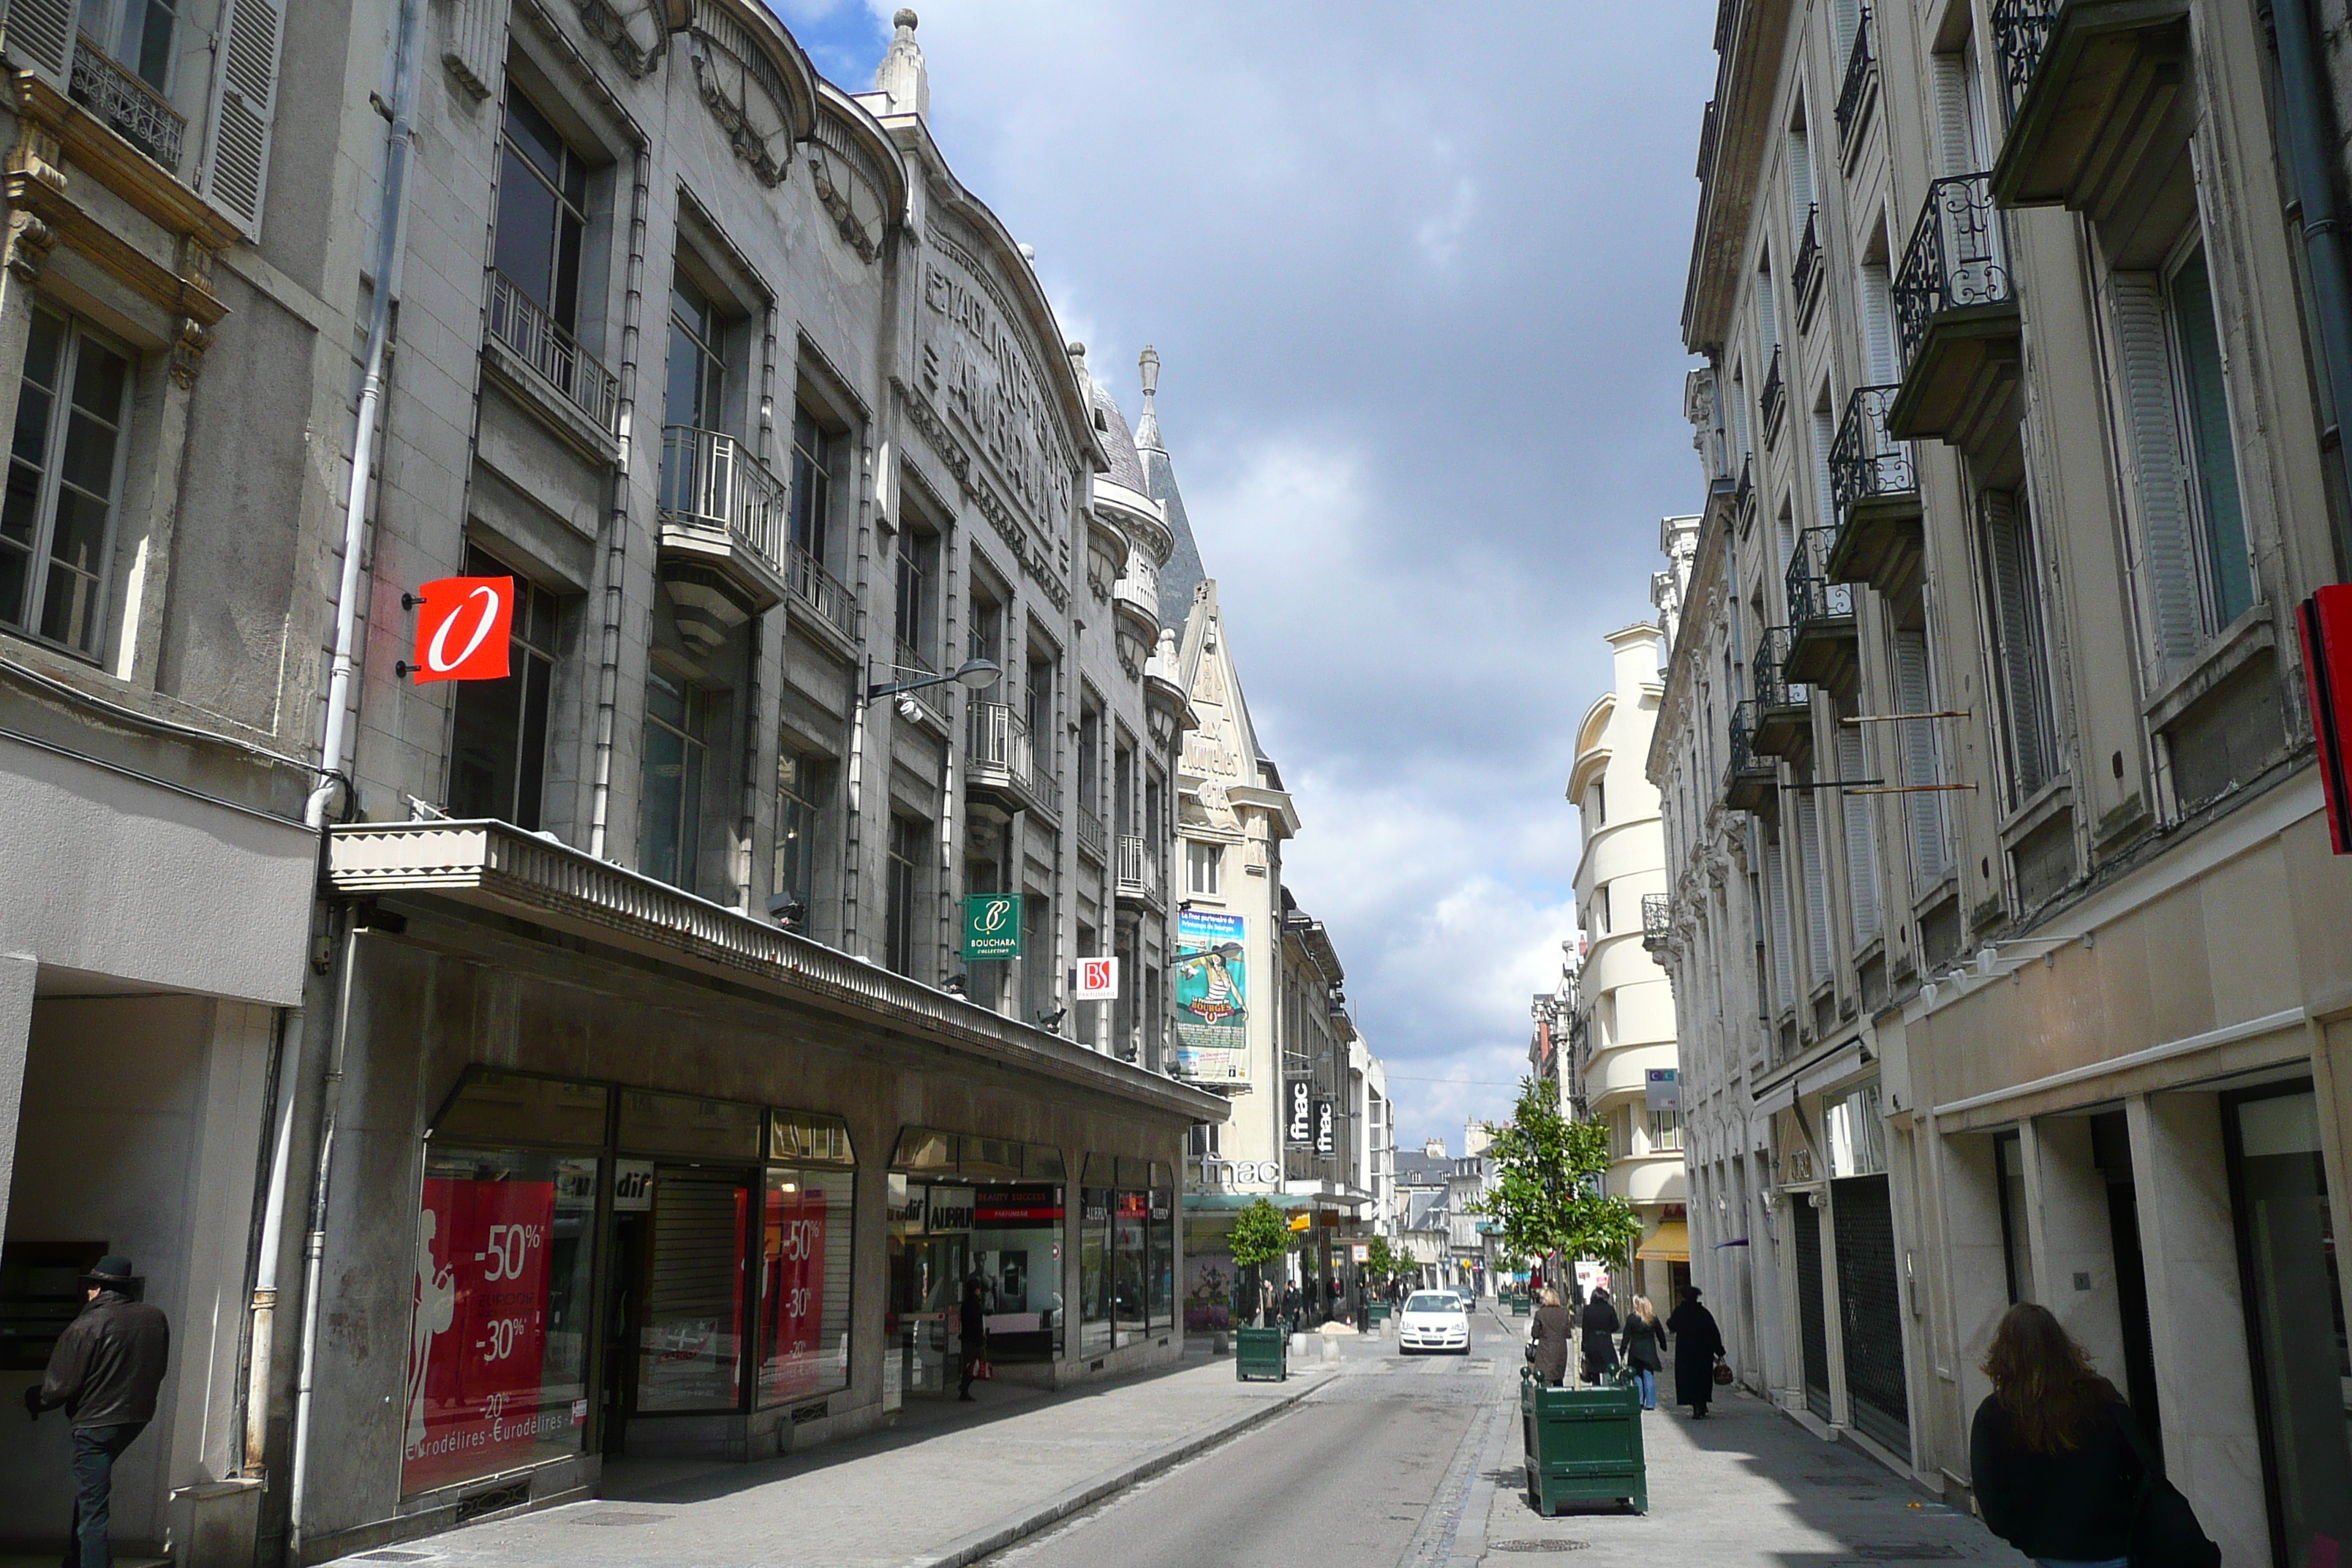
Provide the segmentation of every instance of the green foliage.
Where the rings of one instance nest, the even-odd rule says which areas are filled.
[[[1364,1276],[1375,1282],[1385,1282],[1400,1272],[1402,1262],[1391,1248],[1386,1237],[1375,1235],[1369,1243],[1367,1262],[1363,1265]]]
[[[1292,1248],[1292,1235],[1284,1214],[1265,1198],[1261,1196],[1238,1213],[1230,1237],[1232,1256],[1237,1265],[1250,1269],[1282,1258]]]
[[[1570,1259],[1587,1258],[1624,1268],[1641,1235],[1641,1221],[1625,1198],[1603,1195],[1600,1178],[1612,1163],[1607,1128],[1598,1121],[1576,1121],[1562,1113],[1557,1080],[1525,1078],[1511,1123],[1496,1128],[1487,1155],[1496,1173],[1497,1187],[1472,1206],[1475,1211],[1497,1222],[1507,1256],[1537,1259],[1557,1252]]]

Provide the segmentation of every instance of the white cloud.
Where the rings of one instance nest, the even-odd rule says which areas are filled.
[[[1096,0],[923,0],[919,37],[931,68],[932,131],[961,177],[1038,251],[1040,273],[1096,373],[1135,410],[1134,356],[1149,342],[1163,357],[1160,413],[1265,745],[1282,767],[1306,825],[1285,866],[1295,896],[1333,930],[1360,1024],[1390,1064],[1404,1135],[1459,1137],[1463,1115],[1500,1113],[1525,1066],[1528,997],[1556,980],[1579,839],[1563,789],[1577,720],[1611,675],[1601,632],[1645,616],[1658,515],[1687,509],[1696,479],[1679,411],[1678,318],[1688,244],[1696,135],[1712,70],[1707,6],[1654,8],[1619,19],[1548,0],[1462,9],[1381,0],[1269,7],[1251,0],[1108,6]],[[829,9],[828,0],[779,0],[786,11]]]

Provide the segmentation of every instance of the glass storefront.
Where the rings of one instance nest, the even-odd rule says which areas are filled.
[[[670,1414],[733,1412],[803,1399],[847,1386],[856,1161],[839,1117],[478,1069],[462,1082],[428,1136],[420,1207],[402,1484],[404,1497],[580,1451],[594,1427],[606,1453],[622,1451],[632,1421]]]
[[[1171,1329],[1174,1321],[1175,1198],[1171,1172],[1167,1164],[1093,1153],[1087,1157],[1081,1195],[1081,1350],[1091,1352],[1121,1347]]]
[[[2309,1080],[2225,1098],[2224,1131],[2263,1436],[2274,1561],[2287,1568],[2314,1568],[2336,1563],[2352,1539],[2352,1434],[2347,1433],[2352,1373],[2315,1091]]]
[[[1063,1292],[1066,1168],[1060,1150],[1047,1146],[912,1126],[903,1129],[893,1154],[888,1202],[890,1300],[886,1330],[891,1348],[886,1371],[886,1404],[907,1394],[939,1394],[956,1384],[961,1366],[960,1306],[965,1281],[980,1282],[992,1359],[1002,1362],[1047,1361],[1062,1353],[1066,1311]]]

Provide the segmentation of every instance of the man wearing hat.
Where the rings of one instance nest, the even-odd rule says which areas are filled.
[[[109,1534],[112,1466],[152,1418],[168,1357],[169,1328],[162,1310],[136,1299],[143,1283],[127,1257],[107,1254],[83,1279],[88,1304],[57,1341],[41,1384],[26,1389],[25,1406],[36,1420],[44,1409],[64,1406],[71,1426],[71,1467],[75,1489],[74,1521],[63,1568],[112,1568]]]

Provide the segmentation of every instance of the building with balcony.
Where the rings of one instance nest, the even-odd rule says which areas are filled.
[[[368,27],[260,0],[16,0],[5,34],[15,124],[0,361],[19,479],[0,539],[0,786],[8,886],[49,891],[0,906],[1,1184],[0,1352],[19,1382],[36,1377],[90,1258],[130,1252],[175,1328],[165,1415],[117,1469],[117,1533],[191,1562],[314,1561],[602,1489],[611,1468],[661,1455],[750,1459],[870,1430],[952,1384],[959,1284],[982,1277],[1002,1375],[1055,1385],[1180,1355],[1178,1179],[1188,1128],[1222,1122],[1227,1100],[1171,1078],[1170,858],[1190,696],[1158,606],[1178,536],[1123,416],[1063,335],[1022,248],[939,154],[911,13],[866,92],[827,83],[769,9],[737,0],[639,5],[479,0],[389,7]],[[53,1548],[68,1522],[58,1423],[0,1436],[0,1538]],[[504,675],[445,680],[425,585],[460,576],[503,607]],[[1077,1001],[1071,971],[1097,954],[1119,959],[1116,998]],[[964,942],[973,899],[1012,951],[975,957]]]
[[[1608,1194],[1630,1200],[1643,1226],[1628,1279],[1616,1281],[1621,1300],[1638,1291],[1657,1303],[1671,1303],[1689,1279],[1682,1131],[1676,1090],[1676,1023],[1671,984],[1653,952],[1654,903],[1666,894],[1664,847],[1657,793],[1643,773],[1661,690],[1657,661],[1665,638],[1660,626],[1639,622],[1609,635],[1613,681],[1580,721],[1566,795],[1580,818],[1581,851],[1574,879],[1581,961],[1575,968],[1570,1000],[1576,1045],[1561,1070],[1575,1075],[1580,1114],[1607,1126],[1613,1160],[1603,1179]]]
[[[2352,870],[2330,853],[2292,608],[2350,560],[2332,388],[2346,385],[2346,279],[2333,235],[2342,167],[2311,10],[2053,0],[1864,7],[1728,0],[1718,9],[1717,93],[1702,121],[1699,215],[1683,321],[1706,501],[1690,542],[1671,538],[1661,600],[1676,612],[1648,773],[1663,797],[1670,895],[1657,934],[1679,1013],[1693,1259],[1745,1377],[1791,1413],[1963,1502],[1985,1344],[2012,1301],[2050,1306],[2128,1399],[2228,1562],[2305,1562],[2352,1531],[2333,1220],[2346,1201],[2344,1049]]]

